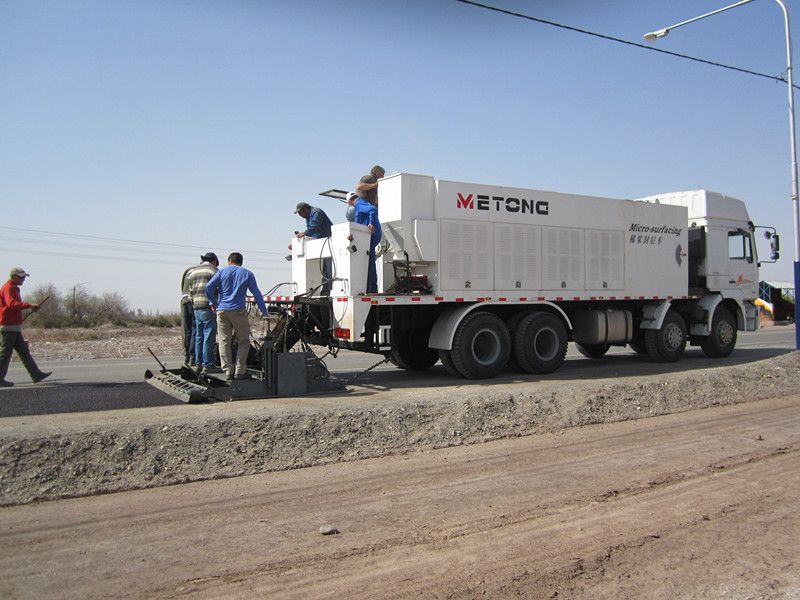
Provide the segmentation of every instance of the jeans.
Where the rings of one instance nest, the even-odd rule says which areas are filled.
[[[370,241],[370,245],[369,260],[366,291],[368,293],[377,293],[377,274],[375,248],[380,242],[380,236],[376,236],[372,235]]]
[[[193,311],[193,305],[189,302],[185,302],[181,304],[181,319],[183,330],[183,342],[186,365],[195,359],[195,325]]]
[[[332,258],[328,257],[322,259],[322,271],[323,283],[321,289],[321,295],[325,296],[329,296],[332,286]]]
[[[246,374],[246,362],[250,347],[249,337],[250,333],[249,319],[246,310],[233,310],[231,311],[217,311],[217,323],[219,331],[219,344],[222,367],[228,374],[242,375]],[[231,338],[235,335],[238,345],[235,365],[232,359]]]
[[[8,332],[4,331],[0,333],[0,380],[4,380],[7,374],[13,351],[16,350],[18,356],[33,380],[37,379],[41,372],[30,353],[28,345],[21,332]]]
[[[214,365],[217,326],[215,313],[209,308],[194,308],[195,331],[195,338],[194,353],[197,366],[210,367]]]

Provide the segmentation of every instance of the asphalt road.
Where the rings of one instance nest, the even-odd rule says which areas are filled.
[[[143,382],[144,371],[158,369],[153,359],[127,359],[48,362],[40,365],[43,369],[53,371],[53,375],[45,382],[37,385],[30,383],[26,373],[16,359],[12,363],[8,379],[15,382],[15,387],[0,390],[0,418],[5,417],[120,409],[181,404],[180,402]],[[675,365],[653,363],[626,348],[612,347],[606,358],[598,361],[583,358],[570,343],[566,364],[558,372],[549,376],[574,379],[663,372],[709,366],[714,359],[707,359],[699,348],[688,348],[683,360]],[[748,362],[777,355],[794,348],[794,328],[789,326],[767,328],[751,333],[740,333],[736,351],[726,361]],[[360,385],[382,384],[387,386],[402,373],[403,388],[413,384],[408,377],[419,378],[422,387],[453,382],[440,364],[423,374],[403,372],[389,362],[375,368],[357,380]],[[381,360],[380,356],[342,351],[336,358],[327,357],[326,363],[331,371],[346,380]],[[179,367],[179,360],[173,359],[166,362],[167,368]],[[502,375],[493,382],[502,383],[506,377]]]

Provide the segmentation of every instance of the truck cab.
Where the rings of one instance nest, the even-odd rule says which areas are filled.
[[[685,206],[688,210],[688,228],[689,293],[700,297],[712,293],[718,293],[722,298],[735,300],[743,310],[745,319],[756,321],[755,310],[751,301],[758,296],[758,259],[754,235],[754,227],[743,201],[710,190],[693,190],[656,195],[638,199],[649,202]]]

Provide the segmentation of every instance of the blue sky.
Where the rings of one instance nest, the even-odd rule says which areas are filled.
[[[343,219],[342,205],[316,194],[331,187],[349,189],[376,162],[393,171],[421,173],[445,179],[624,198],[703,187],[745,199],[754,222],[777,227],[783,238],[781,262],[762,268],[762,278],[791,280],[793,255],[787,95],[785,84],[702,65],[502,15],[449,0],[310,0],[0,1],[0,197],[4,216],[0,224],[0,269],[21,265],[33,274],[25,289],[50,281],[63,290],[83,281],[90,292],[117,291],[128,297],[133,308],[175,310],[181,271],[209,249],[223,256],[240,249],[264,291],[290,276],[285,247],[302,222],[292,211],[299,200],[320,206],[336,221]],[[671,32],[657,47],[776,75],[786,69],[782,15],[775,1],[758,1]],[[642,34],[721,7],[731,2],[696,0],[487,0],[488,4],[638,42]],[[788,1],[794,20],[800,19],[800,2]]]

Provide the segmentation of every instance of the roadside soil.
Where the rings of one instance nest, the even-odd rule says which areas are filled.
[[[546,434],[296,470],[0,509],[0,596],[7,598],[385,598],[478,598],[671,599],[680,598],[772,599],[800,597],[800,468],[800,396],[794,395],[624,422],[594,425]],[[340,533],[321,536],[320,527],[327,525]]]
[[[397,372],[389,387],[378,390],[355,386],[349,394],[196,405],[2,419],[0,430],[0,506],[292,469],[485,442],[493,440],[560,431],[573,427],[630,420],[795,394],[800,387],[800,353],[794,351],[753,362],[726,362],[698,357],[683,361],[683,370],[665,371],[668,367],[636,362],[636,356],[625,361],[635,376],[616,377],[612,361],[606,378],[547,377],[537,380],[506,375],[490,382],[444,382],[442,373],[425,373],[423,387],[403,385],[408,374]]]
[[[40,361],[124,358],[140,358],[149,357],[148,347],[159,357],[183,356],[182,343],[182,329],[178,327],[163,328],[132,324],[126,328],[107,325],[91,328],[38,329],[25,329],[24,334],[30,345],[33,356]]]

